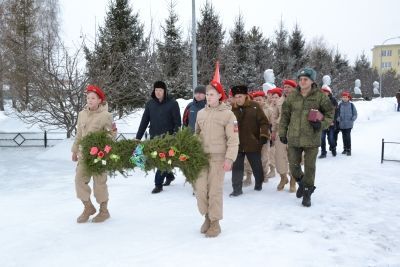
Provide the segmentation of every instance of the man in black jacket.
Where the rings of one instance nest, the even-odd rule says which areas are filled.
[[[181,126],[181,117],[178,103],[167,95],[167,87],[165,83],[161,81],[156,81],[153,86],[152,99],[147,102],[145,108],[137,134],[136,139],[140,140],[150,122],[149,132],[151,139],[157,136],[163,135],[167,133],[172,134],[176,133]],[[152,193],[158,193],[162,191],[164,186],[168,186],[175,178],[172,172],[162,172],[157,170],[155,177],[155,187],[152,191]],[[166,179],[164,184],[165,177]]]

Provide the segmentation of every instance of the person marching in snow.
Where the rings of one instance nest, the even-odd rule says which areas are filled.
[[[342,133],[343,143],[344,149],[342,153],[348,155],[346,156],[351,156],[351,131],[353,127],[354,122],[357,118],[357,111],[354,104],[350,102],[351,96],[349,92],[345,91],[342,94],[342,101],[338,107],[338,115],[337,119],[339,126],[339,128]]]
[[[335,122],[332,122],[330,126],[326,129],[322,129],[321,140],[321,153],[319,157],[320,158],[326,158],[327,153],[326,146],[326,138],[328,138],[329,149],[334,157],[337,155],[336,147],[337,145],[335,138]],[[338,107],[338,103],[335,97],[333,97],[332,92],[329,86],[321,87],[321,91],[327,96],[328,96],[334,108],[336,115],[336,111]]]
[[[400,90],[396,93],[397,105],[397,112],[400,112]]]
[[[203,169],[195,183],[194,187],[199,211],[205,217],[205,221],[201,227],[200,231],[208,237],[215,237],[219,235],[221,231],[219,222],[223,217],[223,192],[224,172],[230,171],[238,153],[239,138],[236,123],[236,117],[227,105],[222,102],[225,98],[225,93],[221,85],[216,81],[212,81],[211,84],[206,86],[206,95],[207,103],[206,107],[198,112],[195,129],[195,133],[199,136],[205,152],[209,154],[209,166]]]
[[[110,135],[110,137],[115,137],[116,133],[116,129],[113,124],[112,114],[108,112],[108,106],[106,101],[104,92],[98,87],[94,85],[88,85],[87,90],[87,103],[83,111],[80,112],[78,116],[76,137],[71,150],[72,152],[72,160],[78,163],[76,168],[75,183],[76,195],[84,203],[84,210],[81,215],[77,218],[77,223],[84,223],[88,221],[91,215],[96,214],[96,209],[90,200],[91,190],[89,184],[91,177],[87,175],[84,166],[81,148],[79,144],[83,137],[84,137],[90,133],[101,131],[107,131]],[[105,172],[101,174],[93,176],[93,189],[96,200],[100,205],[99,213],[92,219],[92,222],[102,222],[109,218],[110,216],[107,206],[109,198],[109,195],[107,185],[107,175]]]
[[[152,99],[147,102],[145,108],[140,124],[139,128],[136,135],[136,139],[140,140],[143,136],[147,127],[150,123],[149,131],[151,139],[157,136],[161,136],[168,133],[173,134],[177,132],[181,126],[181,119],[180,110],[177,102],[169,97],[167,93],[167,85],[162,81],[156,81],[153,86],[153,90],[151,95]],[[159,193],[163,190],[163,186],[169,186],[170,184],[175,178],[173,172],[163,172],[157,169],[155,176],[155,187],[152,191],[152,194]],[[164,184],[165,177],[166,179]]]
[[[183,126],[188,127],[194,132],[195,128],[195,124],[198,112],[200,110],[204,108],[206,104],[205,96],[206,92],[205,87],[204,85],[199,85],[195,88],[194,92],[194,96],[193,101],[188,104],[185,109],[183,114],[182,123]]]
[[[235,197],[242,194],[244,163],[245,155],[248,159],[255,177],[255,185],[254,190],[258,191],[262,191],[262,184],[264,180],[264,176],[261,159],[261,152],[262,146],[268,142],[269,137],[268,120],[259,104],[249,99],[247,86],[242,85],[232,87],[232,94],[235,99],[235,103],[232,110],[236,117],[238,122],[239,134],[239,138],[240,142],[238,155],[236,160],[233,164],[232,177],[232,183],[233,191],[230,196]]]
[[[311,195],[315,189],[314,183],[315,181],[316,159],[318,154],[318,148],[321,142],[321,130],[328,127],[332,123],[333,115],[333,107],[330,101],[318,88],[317,84],[315,83],[316,73],[312,68],[304,68],[298,74],[299,87],[293,93],[288,96],[282,106],[282,110],[279,131],[279,137],[281,142],[288,145],[288,151],[290,172],[299,184],[296,195],[299,198],[303,197],[302,206],[311,207]],[[301,167],[302,155],[304,151],[304,173]],[[311,114],[313,118],[309,119]]]

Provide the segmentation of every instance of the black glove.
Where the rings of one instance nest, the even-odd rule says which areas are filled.
[[[319,121],[314,122],[310,121],[311,126],[313,127],[314,131],[318,131],[321,127],[321,122]]]
[[[259,140],[262,145],[266,144],[268,141],[267,137],[263,136],[261,136]]]
[[[287,137],[280,137],[279,136],[281,143],[286,144],[288,143]]]

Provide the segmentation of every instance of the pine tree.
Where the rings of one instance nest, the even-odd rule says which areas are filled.
[[[332,83],[331,87],[333,95],[337,97],[339,97],[342,91],[347,90],[348,92],[351,87],[353,81],[352,70],[349,64],[349,61],[338,52],[337,50],[333,58],[333,69],[331,73],[332,77],[331,76]]]
[[[292,32],[291,36],[289,36],[289,59],[288,61],[289,65],[288,69],[289,69],[290,76],[288,76],[288,78],[292,78],[296,77],[296,73],[302,68],[305,67],[306,62],[307,60],[305,50],[305,40],[298,24],[296,24],[294,29]]]
[[[176,5],[172,0],[169,5],[169,16],[165,21],[165,25],[162,26],[163,34],[163,42],[159,41],[157,44],[158,50],[158,57],[162,78],[169,87],[168,92],[173,98],[186,98],[191,97],[192,93],[190,76],[187,71],[191,71],[186,66],[190,57],[187,53],[189,44],[182,41],[181,32],[180,28],[177,25],[178,17],[174,10]]]
[[[198,63],[198,82],[204,84],[208,84],[212,78],[215,66],[216,61],[221,58],[221,51],[225,32],[223,31],[219,16],[216,13],[214,8],[210,2],[207,0],[201,11],[201,18],[198,23],[197,32],[197,47],[198,51],[197,55]],[[220,62],[222,70],[224,67],[224,62]]]
[[[280,84],[282,80],[290,76],[291,74],[289,68],[289,53],[288,36],[288,32],[284,26],[283,21],[280,21],[279,29],[275,31],[275,40],[272,45],[274,52],[274,65],[270,67],[274,70],[274,72],[276,79],[275,84]]]
[[[308,59],[307,66],[311,67],[315,69],[317,73],[317,78],[315,82],[318,84],[322,85],[321,80],[324,75],[330,75],[334,69],[333,64],[333,53],[331,49],[327,48],[327,46],[322,38],[318,39],[314,39],[312,43],[308,45],[307,54]]]
[[[92,83],[98,84],[105,90],[108,100],[110,106],[113,111],[117,111],[120,117],[136,108],[142,107],[146,100],[149,91],[148,84],[144,78],[144,71],[148,58],[146,55],[147,41],[145,40],[143,30],[144,26],[140,23],[138,13],[133,13],[128,0],[111,0],[107,13],[104,27],[99,28],[99,42],[95,44],[94,51],[85,50],[87,62],[88,74]]]

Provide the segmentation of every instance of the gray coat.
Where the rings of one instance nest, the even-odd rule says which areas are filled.
[[[339,104],[338,111],[338,115],[337,120],[339,123],[339,128],[342,129],[349,129],[353,128],[354,121],[357,119],[357,111],[354,104],[350,102],[343,102],[343,101]]]

